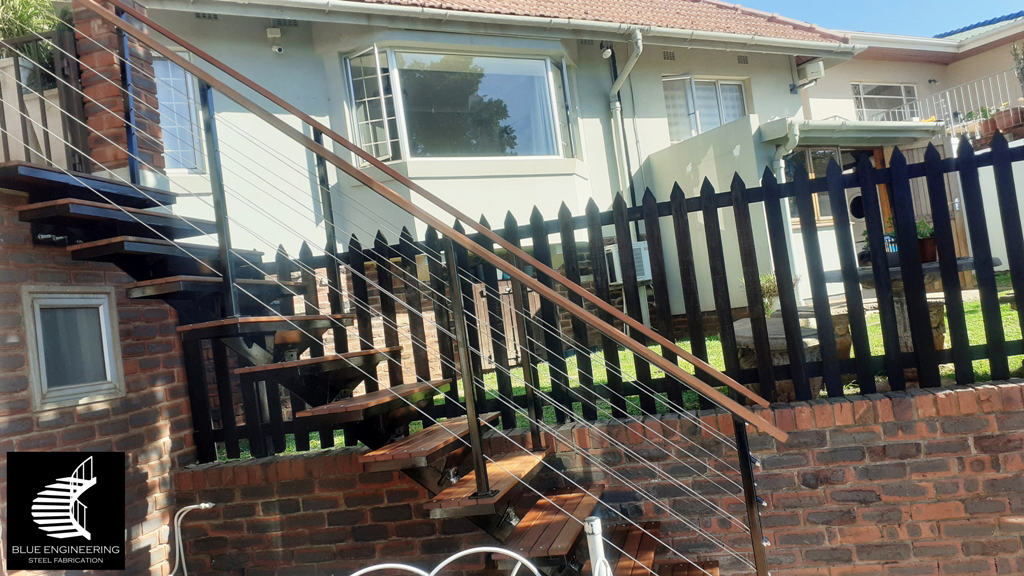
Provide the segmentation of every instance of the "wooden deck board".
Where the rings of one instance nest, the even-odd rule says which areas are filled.
[[[331,415],[363,411],[392,401],[399,397],[408,397],[424,392],[428,392],[451,381],[447,380],[438,380],[431,382],[423,382],[413,383],[387,388],[334,402],[302,411],[296,414],[297,418]]]
[[[187,332],[212,328],[265,323],[282,322],[300,324],[304,322],[315,322],[329,320],[349,320],[354,318],[355,314],[335,314],[333,315],[304,315],[282,316],[259,316],[237,317],[187,325],[178,327],[178,332]]]
[[[293,361],[273,363],[260,366],[252,366],[236,369],[234,373],[240,375],[244,374],[263,373],[268,373],[283,370],[287,370],[320,364],[356,359],[377,354],[389,354],[401,350],[400,346],[386,348],[363,350],[341,354],[337,354],[319,357],[307,358]]]
[[[545,452],[524,453],[517,452],[503,455],[487,463],[487,471],[491,489],[497,492],[493,496],[482,498],[474,497],[476,490],[476,477],[472,472],[464,476],[457,482],[424,504],[424,508],[431,510],[432,517],[460,515],[457,509],[477,510],[488,510],[499,505],[509,496],[513,488],[519,484],[520,480],[527,481],[540,469]],[[438,510],[451,509],[447,515]]]
[[[379,449],[363,454],[360,458],[362,463],[396,460],[408,460],[427,457],[451,444],[456,442],[468,433],[468,422],[465,415],[440,422],[433,426],[424,429],[397,442],[389,444]],[[480,415],[483,422],[494,422],[499,416],[498,412]]]

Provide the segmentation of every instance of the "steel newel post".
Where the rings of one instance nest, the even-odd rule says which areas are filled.
[[[604,552],[601,521],[599,517],[591,516],[584,520],[584,530],[588,545],[589,554],[593,576],[612,576],[610,572],[610,567]]]
[[[129,177],[132,184],[137,185],[141,183],[141,178],[139,162],[139,155],[138,134],[136,124],[136,116],[133,72],[130,63],[130,35],[118,28],[118,47],[121,58],[120,67],[122,87],[124,88],[124,99],[126,128]],[[118,17],[129,23],[128,16],[124,11],[119,8],[114,11]]]
[[[461,376],[465,399],[468,426],[477,488],[476,497],[492,495],[487,474],[482,444],[481,425],[478,415],[477,388],[473,371],[463,300],[462,282],[458,272],[458,266],[453,241],[446,237],[446,254],[449,276],[449,282],[452,292],[451,298],[453,318],[455,325]]]
[[[761,525],[759,508],[760,500],[757,496],[753,475],[753,467],[754,461],[750,451],[745,422],[734,416],[735,438],[747,514],[756,571],[757,576],[768,576],[765,547],[765,541]]]
[[[209,177],[215,214],[215,222],[218,234],[219,255],[222,266],[223,289],[222,293],[224,314],[230,317],[240,316],[233,258],[231,256],[231,246],[229,222],[221,166],[213,100],[213,88],[204,81],[200,80],[199,87],[200,100],[204,123],[204,135]]]
[[[338,254],[332,195],[331,194],[326,159],[316,154],[316,166],[321,198],[321,207],[325,224],[326,249],[330,252],[325,259],[327,280],[329,285],[332,289],[328,291],[328,300],[332,314],[341,314],[342,310],[339,263],[336,258]],[[318,129],[313,129],[313,139],[319,144],[323,145],[323,135]],[[334,333],[336,346],[340,338],[344,337],[345,332],[343,328],[335,328]]]
[[[531,366],[528,332],[526,324],[527,318],[525,312],[523,300],[523,289],[521,283],[512,277],[511,284],[514,311],[513,318],[515,322],[518,343],[520,348],[520,363],[522,367],[528,415],[530,421],[529,425],[534,451],[542,448],[542,440],[538,423],[541,415],[537,408],[534,390],[536,384],[533,380],[533,373]],[[512,263],[518,266],[518,262]]]

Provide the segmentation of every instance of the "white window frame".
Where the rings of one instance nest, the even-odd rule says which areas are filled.
[[[428,48],[396,46],[379,47],[376,43],[371,47],[343,56],[343,68],[348,96],[349,118],[352,128],[352,140],[365,151],[358,128],[351,60],[366,55],[372,51],[377,54],[378,62],[377,73],[378,81],[382,82],[379,63],[380,57],[386,55],[389,70],[401,158],[391,159],[390,151],[386,158],[377,158],[385,163],[409,160],[422,161],[480,160],[484,159],[523,160],[554,159],[567,158],[563,151],[567,148],[572,151],[570,158],[580,158],[577,118],[574,101],[571,96],[569,62],[564,58],[560,60],[562,87],[565,103],[564,109],[558,109],[554,76],[560,72],[551,57],[534,55],[509,55],[492,53],[485,50],[440,50]],[[553,115],[552,129],[557,153],[550,155],[421,157],[411,158],[409,148],[409,141],[405,118],[404,100],[401,88],[401,75],[397,65],[396,53],[407,50],[437,55],[457,55],[544,61],[548,86],[547,103]],[[568,125],[570,142],[566,143],[560,129],[563,121]],[[382,111],[385,117],[385,131],[389,130],[386,120],[387,112],[381,88]],[[366,166],[365,161],[360,164]]]
[[[201,111],[199,89],[197,78],[187,71],[185,71],[187,81],[186,85],[189,93],[185,95],[190,104],[189,109],[193,116],[192,121],[196,131],[193,136],[197,159],[195,168],[164,168],[168,174],[206,174],[205,140],[204,136],[205,122]],[[191,54],[185,50],[173,49],[177,55],[191,62]],[[158,91],[161,84],[166,82],[157,78],[154,70],[154,83]],[[154,59],[169,60],[158,55],[154,54]],[[159,98],[157,93],[157,100],[159,105]],[[165,152],[165,164],[167,156]],[[160,142],[163,144],[163,137]]]
[[[858,120],[865,121],[871,120],[866,115],[867,108],[863,107],[864,91],[864,85],[899,87],[901,91],[902,103],[898,105],[881,112],[885,112],[896,108],[907,107],[908,114],[912,114],[910,107],[911,104],[920,101],[920,93],[916,84],[912,83],[859,81],[857,82],[851,82],[851,91],[853,97],[855,109]],[[906,95],[906,87],[913,88],[915,95],[914,99],[908,99]],[[859,88],[860,96],[853,92],[854,86]],[[891,99],[895,100],[895,97],[886,97]],[[919,111],[914,112],[919,115]],[[908,116],[907,121],[911,120]]]
[[[664,75],[662,79],[664,91],[664,82],[681,80],[686,82],[687,94],[687,112],[691,119],[691,138],[704,132],[700,119],[700,112],[696,108],[695,96],[697,82],[714,82],[719,109],[719,127],[726,124],[724,111],[725,111],[721,87],[723,85],[734,85],[739,86],[744,115],[749,115],[745,81],[696,77],[689,74],[682,75]],[[673,144],[680,141],[672,141]]]
[[[113,287],[91,287],[85,288],[54,286],[23,286],[21,292],[26,333],[26,343],[30,369],[30,384],[35,410],[39,411],[103,401],[125,396],[125,386],[121,356],[115,293]],[[66,307],[85,307],[98,309],[107,380],[51,389],[47,387],[45,366],[46,362],[40,315],[41,308],[61,308]]]

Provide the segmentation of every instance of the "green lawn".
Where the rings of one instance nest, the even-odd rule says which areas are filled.
[[[968,332],[971,344],[984,344],[986,340],[979,302],[966,302],[965,309]],[[1020,340],[1022,335],[1017,313],[1007,304],[1002,304],[1001,309],[1006,341]],[[883,343],[879,318],[876,311],[867,315],[869,338],[872,354],[876,356],[883,354]],[[706,338],[710,365],[724,371],[724,359],[720,342],[716,334]],[[602,385],[608,382],[602,354],[597,352],[592,354],[593,375],[596,385]],[[635,368],[633,355],[624,351],[619,351],[619,362],[626,381],[635,379]],[[989,360],[975,360],[973,364],[976,381],[986,381],[991,379]],[[549,367],[546,363],[539,366],[540,388],[548,395],[551,391]],[[513,395],[525,394],[521,368],[512,368]],[[489,398],[497,398],[497,380],[495,372],[484,375],[485,387]],[[1010,366],[1014,376],[1024,375],[1023,356],[1010,356]],[[690,410],[698,408],[698,395],[691,391],[684,391],[684,407]],[[606,400],[600,400],[597,410],[599,419],[611,419],[611,405]],[[638,397],[633,395],[627,399],[627,409],[630,414],[637,416],[641,414]],[[567,359],[568,373],[574,383],[577,375],[577,360],[574,355]],[[574,411],[582,417],[582,395],[570,390],[569,396],[574,400]],[[553,406],[544,406],[544,421],[552,425],[556,422]],[[955,376],[952,364],[940,365],[940,375],[951,380]],[[996,276],[1001,291],[1009,289],[1009,274],[1003,273]],[[673,412],[661,394],[656,404],[659,413]],[[295,452],[293,434],[286,435],[287,454]],[[313,432],[310,442],[312,450],[320,449],[319,435]],[[860,392],[859,386],[854,382],[845,387],[846,394],[856,394]],[[344,433],[338,430],[335,434],[335,446],[344,446]],[[523,413],[517,416],[517,426],[528,427],[528,421]],[[242,449],[242,457],[248,457],[248,443],[244,439],[240,442]],[[690,340],[680,340],[676,343],[685,350],[690,351]],[[664,373],[660,369],[652,368],[653,378],[663,377]],[[218,445],[218,459],[226,460],[226,453]],[[947,329],[945,348],[950,348],[951,342]],[[693,374],[693,367],[683,362],[683,368]],[[434,400],[439,406],[444,400],[441,396]],[[652,350],[660,353],[660,346],[650,346]],[[413,428],[418,429],[420,423],[415,423]],[[573,389],[577,391],[579,385],[573,385]]]

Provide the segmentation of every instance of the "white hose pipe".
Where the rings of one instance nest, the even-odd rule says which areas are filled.
[[[175,564],[170,576],[174,576],[180,564],[183,571],[183,575],[187,576],[187,568],[185,565],[184,550],[182,546],[181,539],[180,524],[186,514],[195,509],[207,510],[215,506],[213,502],[204,502],[197,505],[192,505],[184,507],[175,514],[173,521],[174,526],[175,548]]]

